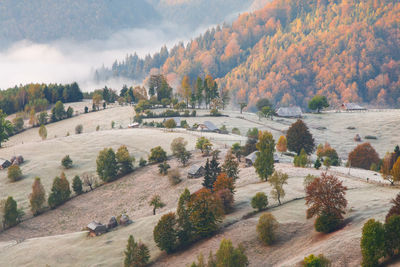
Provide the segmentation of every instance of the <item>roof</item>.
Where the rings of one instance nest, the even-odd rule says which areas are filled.
[[[181,118],[177,117],[175,117],[173,118],[177,126],[180,126],[181,124]]]
[[[188,173],[189,174],[193,174],[193,175],[197,173],[199,170],[200,169],[204,167],[200,165],[192,165],[189,170]]]
[[[280,107],[276,112],[278,116],[283,117],[301,117],[302,115],[302,111],[300,107],[296,106],[292,107]]]
[[[1,159],[0,157],[0,165],[4,165],[2,164],[7,163],[9,164],[10,162],[7,160],[5,159]]]
[[[256,159],[256,153],[259,151],[255,151],[253,152],[244,158],[247,160],[249,160],[254,163]]]
[[[213,131],[220,130],[210,121],[204,121],[204,123],[203,123],[207,128],[209,130]]]
[[[97,230],[100,226],[101,228],[106,227],[106,226],[95,221],[92,222],[87,225],[87,228],[93,231],[96,231],[96,228]]]
[[[365,110],[367,109],[355,103],[343,103],[342,106],[343,107],[348,110]]]

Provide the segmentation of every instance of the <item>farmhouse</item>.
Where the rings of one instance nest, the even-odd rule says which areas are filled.
[[[342,109],[346,111],[366,111],[367,109],[357,104],[353,103],[343,103],[341,106]]]
[[[199,124],[198,129],[198,130],[202,131],[211,132],[220,132],[220,130],[210,121],[204,121],[204,123],[203,124]]]
[[[11,162],[7,160],[3,159],[0,158],[0,169],[4,169],[9,167],[10,165],[11,167]]]
[[[301,118],[302,116],[302,111],[300,107],[296,106],[294,107],[280,107],[277,111],[276,110],[277,116],[281,117],[294,118]]]
[[[89,234],[92,236],[98,236],[107,232],[107,226],[102,224],[95,221],[93,221],[87,225],[87,227],[89,230]]]
[[[256,158],[256,153],[259,151],[254,151],[254,152],[250,154],[246,157],[245,158],[246,166],[248,167],[252,166],[255,162]],[[275,152],[273,156],[274,158],[274,163],[279,163],[279,157]]]
[[[188,172],[188,178],[198,178],[204,175],[205,171],[204,167],[200,165],[192,165]]]

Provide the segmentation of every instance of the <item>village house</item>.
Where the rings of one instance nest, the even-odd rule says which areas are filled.
[[[366,111],[367,109],[357,104],[353,103],[343,103],[341,106],[342,109],[349,112],[360,111]]]
[[[93,221],[87,225],[87,227],[89,231],[89,235],[92,236],[98,236],[107,232],[107,226],[95,221]]]
[[[210,132],[215,132],[219,133],[220,131],[220,129],[215,126],[211,121],[204,121],[203,123],[198,126],[197,130],[201,131]]]
[[[5,169],[9,167],[10,165],[11,167],[11,162],[7,160],[3,159],[0,158],[0,169]]]
[[[249,167],[254,165],[256,158],[256,153],[259,151],[255,151],[253,152],[247,156],[245,158],[246,166]],[[279,158],[278,154],[274,153],[273,158],[274,156],[274,163],[279,163]]]
[[[302,116],[302,111],[300,107],[296,106],[292,107],[281,107],[277,109],[276,113],[278,117],[295,118],[301,118]]]
[[[198,178],[203,176],[205,172],[205,170],[203,166],[199,165],[192,165],[188,172],[188,178]]]

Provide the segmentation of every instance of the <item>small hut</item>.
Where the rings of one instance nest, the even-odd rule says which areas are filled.
[[[192,178],[190,179],[202,177],[205,173],[205,170],[203,166],[199,165],[192,165],[188,172],[188,178]]]
[[[198,130],[208,132],[220,132],[220,128],[219,130],[211,121],[205,121],[201,124],[199,124]]]
[[[292,107],[280,107],[276,112],[276,113],[278,117],[295,118],[301,118],[302,116],[302,111],[300,107],[296,106]]]
[[[3,159],[0,158],[0,169],[5,169],[9,167],[10,165],[11,167],[11,162],[7,160]]]
[[[254,165],[256,158],[256,153],[259,151],[254,151],[254,152],[250,154],[246,157],[245,156],[246,166],[249,167],[251,166]],[[274,161],[274,163],[279,163],[279,158],[278,154],[274,153],[273,155]]]
[[[256,159],[256,152],[257,152],[259,151],[255,151],[253,152],[247,156],[245,158],[246,166],[249,167],[253,165]]]
[[[349,112],[356,111],[366,111],[367,109],[355,103],[343,103],[341,106],[342,109]]]
[[[89,235],[94,236],[98,236],[107,232],[107,226],[95,221],[93,221],[87,225],[87,227],[89,231]]]

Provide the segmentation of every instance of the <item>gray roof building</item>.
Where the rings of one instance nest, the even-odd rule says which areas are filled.
[[[276,111],[277,115],[277,116],[281,117],[296,118],[301,118],[302,116],[302,111],[300,107],[296,106],[294,107],[281,107]]]
[[[367,110],[367,109],[355,103],[343,103],[341,107],[347,111],[362,111]]]
[[[188,178],[198,178],[202,176],[203,176],[205,171],[203,166],[199,165],[192,165],[189,170],[188,173]]]

